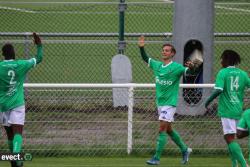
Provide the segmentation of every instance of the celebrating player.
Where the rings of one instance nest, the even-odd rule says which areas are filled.
[[[23,86],[24,82],[27,72],[41,62],[43,56],[42,45],[40,37],[35,33],[33,32],[34,42],[37,47],[37,52],[36,57],[28,60],[15,60],[15,51],[13,45],[9,43],[5,44],[2,48],[2,53],[4,57],[4,61],[0,62],[0,121],[3,125],[7,134],[9,148],[12,153],[20,153],[22,145],[23,140],[22,135],[25,118],[25,110],[24,93]],[[12,167],[20,167],[24,164],[20,161],[12,161],[11,164]]]
[[[250,109],[249,109],[245,111],[244,112],[242,115],[241,119],[240,119],[238,124],[237,127],[237,132],[236,134],[238,139],[239,139],[249,136],[250,124]],[[249,144],[249,152],[250,150],[250,142]],[[249,163],[250,161],[250,153],[249,155]]]
[[[177,100],[179,85],[179,81],[182,75],[187,72],[192,72],[188,69],[194,65],[190,62],[186,63],[189,68],[185,67],[182,65],[172,61],[173,58],[176,52],[175,48],[170,44],[164,44],[162,48],[162,62],[149,58],[144,49],[145,42],[144,40],[144,36],[140,36],[138,43],[139,47],[142,58],[149,66],[153,70],[155,78],[156,86],[156,101],[158,109],[159,119],[160,122],[159,133],[157,140],[156,152],[152,159],[148,160],[146,163],[150,165],[158,165],[160,162],[160,157],[165,145],[167,142],[167,133],[175,143],[180,149],[182,153],[183,158],[182,160],[182,164],[186,164],[188,162],[189,156],[192,151],[192,149],[185,144],[180,136],[177,131],[172,128],[172,122],[174,122],[174,115],[176,111]]]
[[[247,73],[240,69],[234,66],[240,64],[241,59],[239,54],[232,50],[225,50],[221,56],[221,64],[223,68],[218,72],[216,79],[215,87],[213,92],[211,96],[206,101],[205,105],[206,109],[210,103],[218,96],[219,96],[218,110],[218,114],[221,119],[224,134],[224,138],[228,146],[228,150],[232,161],[232,166],[235,167],[237,166],[237,160],[241,165],[242,167],[246,167],[247,165],[242,153],[241,149],[239,145],[235,140],[236,129],[237,123],[241,116],[243,109],[243,99],[244,91],[246,87],[250,87],[250,80]]]

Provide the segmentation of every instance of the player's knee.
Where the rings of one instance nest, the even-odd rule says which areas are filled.
[[[22,135],[23,129],[23,125],[13,124],[11,126],[14,136],[15,134],[19,134]]]
[[[166,132],[167,131],[169,126],[168,122],[161,122],[160,125],[159,131],[162,132]]]
[[[159,131],[160,132],[165,132],[166,131],[166,127],[164,126],[160,126]]]
[[[171,127],[170,127],[165,131],[169,134],[171,134],[173,131]]]
[[[227,143],[228,144],[229,144],[235,140],[235,134],[227,134],[223,136],[225,137],[224,138]]]

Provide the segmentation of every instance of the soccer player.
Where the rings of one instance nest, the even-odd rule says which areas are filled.
[[[245,113],[243,113],[241,118],[238,123],[237,128],[237,132],[236,134],[238,139],[239,139],[249,136],[250,124],[250,109],[247,110],[243,112]],[[250,155],[249,153],[249,157],[248,161],[250,162]],[[249,144],[249,152],[250,150],[250,142]]]
[[[28,60],[15,60],[15,51],[13,45],[9,43],[5,44],[2,48],[2,54],[5,60],[0,62],[0,121],[3,125],[7,134],[9,148],[12,153],[20,153],[23,141],[22,135],[25,118],[25,106],[23,85],[27,72],[41,62],[43,57],[42,45],[40,37],[35,33],[33,32],[34,42],[37,47],[37,52],[36,57]],[[20,161],[11,161],[11,167],[22,167],[23,163]]]
[[[172,128],[172,122],[174,122],[174,115],[176,111],[177,99],[178,96],[179,82],[180,79],[184,73],[190,70],[182,65],[172,61],[173,58],[176,52],[175,48],[170,44],[164,44],[162,48],[162,62],[153,59],[149,57],[146,53],[144,48],[145,42],[144,36],[140,36],[138,43],[140,50],[141,56],[142,58],[154,72],[156,87],[156,101],[158,109],[159,119],[160,122],[159,133],[157,140],[156,152],[152,158],[145,163],[152,165],[159,165],[160,161],[161,154],[164,149],[164,147],[167,142],[167,133],[170,137],[180,149],[182,153],[182,164],[186,164],[188,162],[189,156],[192,151],[192,149],[187,146],[183,141],[178,132]],[[191,67],[192,63],[188,62],[186,65]]]
[[[241,58],[240,60],[240,55],[236,52],[232,50],[225,50],[221,56],[221,64],[223,68],[218,72],[216,79],[214,90],[210,97],[209,97],[205,103],[206,109],[210,103],[219,95],[218,108],[218,115],[221,119],[222,124],[223,128],[224,138],[227,144],[228,149],[232,163],[232,166],[235,167],[237,166],[237,160],[241,165],[242,167],[246,167],[247,165],[242,153],[240,146],[235,140],[236,129],[237,123],[240,118],[243,111],[243,101],[244,91],[246,87],[250,87],[250,80],[247,73],[239,68],[235,67],[236,65],[240,64]]]

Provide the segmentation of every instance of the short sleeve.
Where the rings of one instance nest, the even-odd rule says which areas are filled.
[[[184,67],[184,66],[180,64],[176,71],[178,71],[176,72],[180,75],[183,75],[184,74],[185,76],[188,69],[188,67]]]
[[[155,59],[149,58],[148,63],[148,65],[151,69],[156,70],[160,67],[159,66],[163,65],[162,64],[162,62],[154,60]]]
[[[223,90],[224,88],[224,76],[222,71],[221,71],[217,74],[216,79],[215,85],[214,89],[218,89]]]
[[[32,68],[36,66],[36,59],[34,58],[30,58],[32,59],[25,60],[21,60],[21,63],[23,71],[26,72]]]

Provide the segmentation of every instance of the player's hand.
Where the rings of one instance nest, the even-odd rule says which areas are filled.
[[[33,36],[34,40],[33,38],[34,42],[34,44],[37,45],[41,45],[42,44],[41,39],[34,31]]]
[[[140,36],[138,40],[138,46],[140,47],[144,47],[145,43],[145,37],[144,36]]]
[[[195,68],[194,67],[194,63],[191,61],[186,61],[184,65],[187,67],[189,67],[191,69]]]

